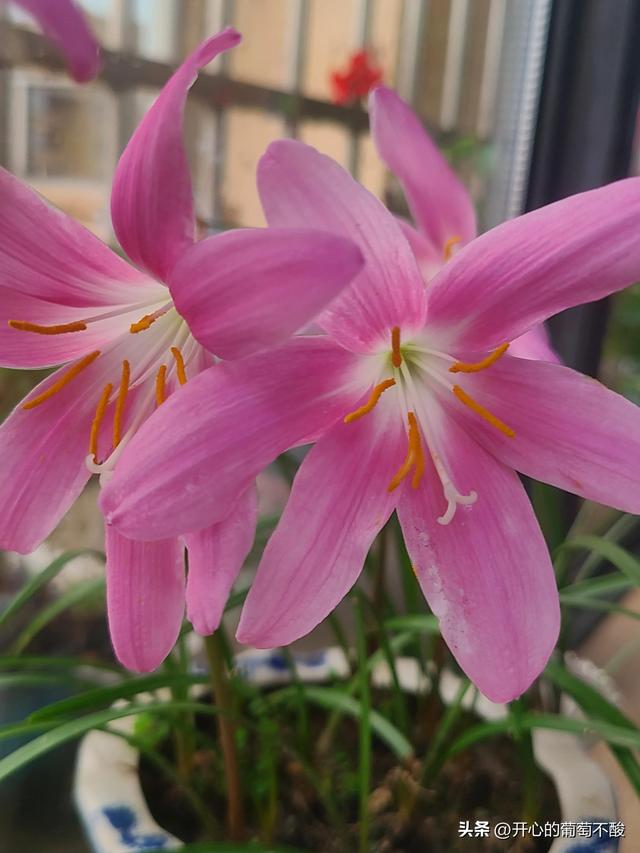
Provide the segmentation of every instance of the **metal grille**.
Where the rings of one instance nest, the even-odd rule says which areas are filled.
[[[102,199],[99,214],[84,216],[92,227],[110,237],[106,213],[109,183],[118,155],[148,104],[180,60],[201,38],[231,23],[245,32],[244,46],[219,58],[198,81],[187,114],[187,143],[194,174],[199,216],[207,229],[261,223],[253,181],[257,158],[270,139],[287,134],[316,145],[348,167],[365,185],[388,200],[389,180],[368,139],[367,115],[361,107],[341,108],[329,102],[329,75],[362,46],[370,49],[383,68],[385,80],[414,105],[443,144],[467,153],[458,165],[492,223],[517,212],[522,181],[526,176],[548,11],[548,0],[287,0],[87,0],[84,4],[105,47],[105,67],[99,81],[81,89],[68,80],[56,51],[23,21],[6,17],[0,24],[0,63],[4,96],[0,108],[0,154],[3,164],[66,208],[74,196],[92,194]],[[85,123],[87,132],[61,134],[65,115],[75,115],[78,127]],[[72,175],[74,164],[89,162],[98,157],[93,173]],[[52,147],[35,160],[29,154],[36,138]],[[500,151],[500,170],[492,168],[489,150]],[[82,155],[82,144],[93,147]]]

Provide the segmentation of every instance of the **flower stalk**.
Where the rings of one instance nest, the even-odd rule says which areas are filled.
[[[221,638],[218,631],[203,638],[209,667],[210,680],[214,702],[220,713],[217,716],[217,723],[224,764],[227,795],[227,829],[231,840],[238,841],[244,837],[244,814],[242,788],[238,755],[235,737],[235,724],[233,720],[233,702]]]

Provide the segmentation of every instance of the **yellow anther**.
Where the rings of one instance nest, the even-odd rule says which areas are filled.
[[[92,457],[94,462],[97,463],[98,444],[99,432],[106,410],[113,387],[109,382],[104,388],[98,403],[93,421],[91,426],[89,444],[89,452]]]
[[[356,410],[348,414],[344,418],[344,423],[350,423],[362,417],[370,412],[376,405],[384,391],[396,384],[395,379],[387,379],[375,386],[367,402]]]
[[[452,256],[454,246],[461,242],[462,239],[461,236],[454,236],[446,240],[443,249],[443,257],[445,261],[449,261]]]
[[[87,367],[100,355],[100,351],[95,351],[86,356],[76,363],[55,382],[39,395],[22,404],[22,408],[26,410],[34,408],[49,399],[71,382],[77,375]]]
[[[128,361],[124,360],[122,365],[122,369],[120,386],[114,414],[113,429],[113,448],[115,449],[119,444],[121,440],[122,417],[123,417],[125,403],[128,392],[130,380],[130,365]]]
[[[394,367],[399,368],[402,363],[402,356],[400,348],[400,328],[396,326],[391,329],[392,345],[392,353],[391,360]]]
[[[463,404],[467,406],[491,425],[508,437],[513,438],[516,434],[514,430],[505,424],[480,404],[472,398],[458,385],[454,385],[452,390],[455,395]]]
[[[163,364],[160,367],[157,373],[155,387],[156,403],[158,407],[165,401],[165,385],[167,366]]]
[[[137,333],[144,330],[148,329],[157,318],[156,314],[149,314],[143,316],[140,320],[130,325],[130,333]]]
[[[449,372],[456,373],[460,372],[465,373],[471,373],[478,372],[487,368],[493,364],[507,351],[509,344],[505,343],[500,346],[484,359],[476,363],[456,362],[449,368]]]
[[[184,360],[180,350],[175,346],[170,348],[175,361],[177,376],[180,385],[186,385],[187,379]]]
[[[8,323],[9,327],[17,330],[31,332],[44,335],[55,335],[76,332],[86,330],[87,326],[84,322],[78,321],[65,324],[51,325],[51,326],[32,323],[27,321],[9,320]]]
[[[407,455],[403,463],[392,479],[388,487],[389,493],[396,489],[409,473],[412,467],[415,466],[414,474],[412,480],[412,488],[416,489],[419,485],[425,469],[425,462],[417,419],[413,412],[408,412],[408,450]]]

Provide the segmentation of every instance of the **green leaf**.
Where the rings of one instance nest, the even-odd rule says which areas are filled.
[[[575,582],[561,588],[560,592],[569,594],[573,599],[580,598],[596,598],[601,596],[605,597],[611,594],[631,588],[633,584],[627,576],[619,572],[611,572],[604,576],[600,577],[592,578],[578,582]]]
[[[188,687],[194,684],[208,684],[208,675],[186,674],[171,675],[164,672],[150,675],[131,678],[124,682],[114,685],[92,689],[78,695],[60,700],[37,710],[29,716],[29,721],[35,722],[58,718],[112,704],[118,700],[131,698],[138,694],[163,688],[174,689],[182,687]]]
[[[546,666],[545,675],[553,681],[558,687],[575,700],[590,718],[597,718],[615,725],[626,727],[633,731],[637,729],[634,723],[622,712],[605,698],[599,691],[583,680],[575,676],[555,660]],[[611,750],[636,790],[640,795],[640,765],[630,749],[618,746],[612,745]]]
[[[45,569],[27,582],[16,595],[6,608],[0,614],[0,628],[9,620],[44,586],[57,576],[68,563],[80,556],[87,555],[93,555],[104,562],[105,558],[104,553],[91,549],[84,549],[65,553],[52,561]]]
[[[560,602],[565,605],[571,607],[595,610],[617,613],[640,621],[640,613],[605,601],[583,597],[578,597],[574,598],[571,593],[560,593]]]
[[[402,616],[395,616],[385,620],[384,625],[386,629],[404,631],[421,634],[425,633],[434,634],[440,634],[438,619],[434,615],[425,613]]]
[[[607,743],[635,749],[640,748],[640,731],[594,719],[584,720],[576,720],[559,715],[529,712],[520,718],[519,724],[522,729],[533,730],[537,728],[564,731],[581,735],[598,735]],[[511,734],[513,730],[512,720],[508,719],[477,724],[466,730],[457,738],[448,751],[450,757],[487,738],[502,734]]]
[[[143,713],[172,713],[183,710],[214,716],[218,711],[213,706],[196,702],[152,702],[138,705],[130,705],[125,708],[111,708],[86,715],[80,718],[67,721],[56,727],[52,727],[47,731],[0,760],[0,781],[32,761],[64,743],[79,738],[90,730],[105,727],[110,721]],[[11,729],[10,736],[29,734],[48,725],[44,722],[0,728],[0,738],[7,736],[6,732]]]
[[[101,671],[116,673],[124,677],[129,677],[129,673],[117,665],[110,663],[78,657],[47,656],[41,655],[30,656],[26,655],[9,655],[0,657],[0,670],[26,669],[30,670],[37,669],[73,670],[78,669],[94,669]]]
[[[635,586],[640,586],[640,560],[613,541],[602,537],[590,535],[580,535],[566,540],[561,546],[559,550],[568,549],[581,549],[596,553],[613,564],[617,569],[628,577]]]
[[[50,604],[39,611],[36,616],[23,630],[11,646],[11,653],[18,654],[29,645],[36,635],[54,619],[70,607],[104,596],[105,582],[103,578],[99,578],[81,582],[72,586],[62,594],[54,599]]]
[[[361,718],[362,711],[361,704],[354,698],[338,688],[324,687],[305,685],[305,695],[309,701],[328,710],[341,712],[357,719]],[[399,759],[404,759],[413,755],[413,748],[411,744],[399,730],[378,712],[372,710],[369,715],[372,730],[382,741],[386,743]],[[292,698],[291,694],[292,688],[286,688],[270,695],[271,701],[288,701]]]

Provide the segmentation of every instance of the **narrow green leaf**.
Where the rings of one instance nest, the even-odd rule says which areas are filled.
[[[421,634],[425,633],[434,634],[439,634],[440,632],[438,620],[434,615],[425,613],[391,617],[384,621],[384,626],[389,630],[398,630]]]
[[[20,590],[5,609],[0,614],[0,628],[9,620],[44,586],[57,576],[68,563],[80,556],[91,555],[96,557],[104,562],[105,558],[104,553],[91,549],[83,549],[68,552],[55,559],[42,571],[28,581]]]
[[[194,684],[208,684],[208,679],[207,675],[157,673],[150,675],[131,678],[123,683],[92,689],[75,696],[63,699],[39,709],[29,716],[29,721],[35,722],[48,720],[83,712],[112,704],[118,700],[131,698],[136,695],[145,692],[151,692],[162,688],[173,689],[186,688]]]
[[[339,711],[356,719],[360,718],[362,711],[361,705],[355,698],[336,688],[305,685],[305,693],[308,700],[328,710]],[[369,717],[372,730],[382,741],[386,743],[398,758],[403,759],[413,755],[413,748],[411,744],[400,731],[377,711],[371,710]],[[286,688],[271,695],[273,701],[291,700],[291,688]]]
[[[592,686],[574,675],[557,661],[550,661],[545,670],[545,675],[549,678],[562,690],[573,698],[590,718],[597,718],[616,725],[626,727],[633,731],[637,728],[629,718]],[[636,759],[632,751],[626,748],[612,745],[611,750],[636,790],[640,795],[640,764]]]
[[[164,714],[183,710],[212,715],[217,714],[217,709],[210,705],[196,702],[152,702],[138,705],[130,705],[125,708],[111,708],[86,715],[80,718],[67,721],[56,727],[50,729],[0,760],[0,781],[27,764],[62,744],[78,738],[90,730],[103,727],[114,720],[142,713],[147,714],[155,713]],[[12,735],[32,732],[49,725],[44,722],[22,726],[2,727],[0,731],[1,738],[8,728],[12,729]]]
[[[618,613],[640,621],[640,613],[605,601],[583,597],[574,598],[571,593],[560,593],[560,602],[566,606],[585,609],[598,610],[606,612]]]
[[[580,535],[567,540],[561,545],[559,550],[566,549],[581,549],[596,553],[611,563],[631,580],[634,585],[640,586],[640,561],[614,541],[602,537],[591,535]]]
[[[99,578],[81,582],[71,587],[38,612],[35,618],[26,626],[12,645],[10,651],[14,654],[18,654],[29,645],[36,635],[54,619],[66,610],[80,603],[92,600],[104,595],[105,582],[103,578]]]
[[[611,572],[604,576],[589,579],[569,584],[561,589],[560,592],[570,594],[572,598],[596,598],[601,596],[606,597],[612,593],[616,593],[631,588],[633,585],[632,581],[625,575],[620,572]]]

